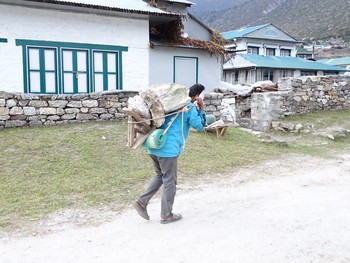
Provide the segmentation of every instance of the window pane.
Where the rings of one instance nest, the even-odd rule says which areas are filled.
[[[101,74],[95,74],[95,92],[103,91],[103,75]]]
[[[257,54],[255,55],[259,54],[259,48],[257,47],[248,47],[248,54]]]
[[[110,75],[112,74],[108,75],[108,90],[113,90],[117,89],[116,80],[116,75],[114,74]]]
[[[275,49],[269,48],[267,48],[266,51],[266,55],[269,56],[275,56]]]
[[[281,49],[281,56],[291,56],[291,50],[287,49]]]
[[[115,73],[116,71],[116,54],[114,53],[109,53],[107,54],[108,66],[108,72],[112,72]]]
[[[53,50],[46,50],[44,51],[45,57],[45,69],[48,70],[55,70],[55,51]]]
[[[46,74],[45,72],[46,82],[46,92],[51,93],[55,93],[56,89],[56,82],[55,73],[51,72],[47,72]]]
[[[40,92],[40,73],[38,72],[30,72],[30,91],[33,92]]]
[[[78,71],[82,71],[86,72],[86,64],[87,62],[86,57],[87,55],[85,51],[83,52],[77,52],[78,67]]]
[[[103,70],[103,60],[102,53],[98,52],[95,52],[94,55],[94,71],[97,72],[102,72]]]
[[[30,72],[30,91],[33,92],[38,92],[42,91],[40,89],[40,73],[38,72]]]
[[[268,70],[264,70],[263,73],[263,80],[269,80],[269,71]]]
[[[78,78],[78,92],[87,92],[87,74],[79,73]]]
[[[73,71],[73,67],[72,60],[73,62],[72,52],[70,51],[63,51],[63,65],[64,63],[63,67],[64,71]]]
[[[39,49],[35,49],[31,48],[29,50],[29,68],[32,70],[39,70],[40,68],[39,51]]]
[[[64,76],[64,93],[73,93],[73,79],[74,75],[71,73],[65,73]]]

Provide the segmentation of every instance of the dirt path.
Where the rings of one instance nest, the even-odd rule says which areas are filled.
[[[300,156],[290,156],[253,167],[245,167],[226,175],[204,176],[202,184],[196,189],[180,186],[175,204],[175,212],[182,212],[184,219],[177,223],[166,225],[159,224],[158,218],[160,207],[159,200],[153,200],[149,207],[150,221],[143,220],[131,208],[109,222],[93,227],[76,227],[68,225],[50,234],[21,238],[6,237],[0,239],[0,262],[36,262],[75,262],[108,262],[153,262],[181,263],[246,262],[350,262],[350,155],[344,155],[335,160],[323,160]]]

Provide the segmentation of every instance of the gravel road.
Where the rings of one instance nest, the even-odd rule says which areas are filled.
[[[42,262],[59,263],[72,262],[125,263],[156,263],[161,262],[174,263],[187,262],[191,263],[274,262],[343,262],[350,262],[350,154],[340,156],[331,160],[326,160],[297,155],[284,156],[279,160],[267,162],[252,166],[239,168],[226,174],[203,175],[203,180],[195,187],[180,184],[175,203],[174,212],[179,212],[184,216],[182,221],[166,225],[159,224],[160,200],[155,198],[149,206],[150,221],[142,220],[131,207],[113,218],[95,226],[78,227],[73,224],[64,224],[59,227],[59,220],[52,218],[41,225],[45,227],[52,226],[50,233],[24,237],[20,237],[9,234],[0,238],[0,262],[7,263],[15,262],[36,263]],[[102,217],[104,212],[94,211]]]

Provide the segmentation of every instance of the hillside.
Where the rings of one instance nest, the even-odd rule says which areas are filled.
[[[301,40],[305,38],[312,37],[319,39],[324,39],[332,37],[340,37],[350,40],[350,0],[307,0],[247,0],[235,1],[235,5],[231,7],[228,3],[233,1],[224,1],[220,2],[220,6],[226,6],[226,9],[214,8],[216,0],[193,0],[194,3],[198,2],[199,4],[192,7],[190,11],[194,13],[199,19],[211,27],[221,32],[227,31],[249,26],[271,23],[282,29],[296,38]],[[208,5],[207,13],[203,11],[204,5]]]

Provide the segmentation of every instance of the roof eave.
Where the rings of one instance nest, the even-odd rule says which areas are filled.
[[[159,10],[159,12],[145,11],[140,10],[128,9],[113,7],[104,6],[88,4],[69,2],[64,1],[48,0],[22,0],[22,2],[35,3],[51,4],[57,6],[71,7],[84,8],[92,10],[97,10],[102,11],[127,13],[131,14],[150,15],[154,16],[175,17],[179,17],[179,14],[171,13],[167,13],[163,11]],[[9,3],[13,3],[10,0]]]
[[[191,46],[179,45],[174,45],[165,43],[161,43],[153,41],[150,41],[150,44],[155,45],[153,46],[172,48],[182,48],[193,49],[197,49],[204,50],[204,48],[200,47]]]
[[[272,41],[285,42],[293,43],[298,44],[298,43],[300,44],[304,43],[303,41],[295,40],[289,40],[275,39],[271,39],[256,37],[250,37],[245,36],[241,37],[237,37],[236,39],[243,38],[255,39],[264,40]]]

